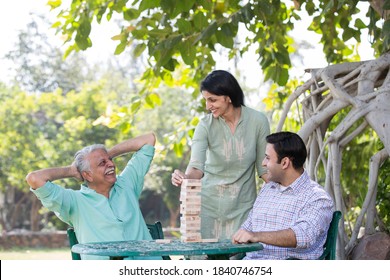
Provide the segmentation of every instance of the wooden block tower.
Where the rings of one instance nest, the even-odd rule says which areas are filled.
[[[200,229],[201,223],[200,213],[201,211],[201,180],[193,179],[185,179],[181,185],[180,202],[181,200],[180,211],[181,216],[180,221],[180,225],[181,241],[186,242],[200,242],[202,241]]]

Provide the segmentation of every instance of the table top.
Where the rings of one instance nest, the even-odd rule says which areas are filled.
[[[264,246],[260,243],[234,244],[230,240],[226,240],[215,242],[183,242],[179,240],[170,240],[169,242],[166,240],[161,241],[157,240],[134,240],[130,241],[101,242],[77,244],[72,247],[72,251],[76,253],[90,255],[95,255],[115,257],[146,256],[157,256],[180,255],[218,255],[239,253],[262,250]]]

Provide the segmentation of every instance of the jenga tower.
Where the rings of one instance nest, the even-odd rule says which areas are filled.
[[[200,216],[201,208],[201,181],[196,179],[184,179],[181,188],[180,199],[181,203],[180,210],[181,215],[180,224],[181,241],[186,242],[202,242],[200,230],[201,220]]]

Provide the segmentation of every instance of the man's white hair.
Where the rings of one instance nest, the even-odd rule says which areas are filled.
[[[95,144],[85,147],[77,152],[76,153],[74,157],[74,160],[77,168],[80,173],[84,171],[90,171],[90,162],[86,159],[88,155],[92,152],[96,150],[103,150],[107,152],[107,151],[106,147],[102,144]]]

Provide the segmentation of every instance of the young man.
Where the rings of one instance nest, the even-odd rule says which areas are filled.
[[[44,206],[55,213],[63,221],[74,227],[79,243],[110,241],[135,240],[152,240],[140,210],[138,200],[143,188],[144,178],[149,169],[154,153],[155,137],[152,132],[141,136],[130,139],[116,145],[107,151],[103,145],[97,144],[86,147],[76,153],[74,161],[70,166],[51,168],[34,171],[28,174],[26,179],[32,191],[41,201]],[[60,179],[72,177],[84,181],[80,190],[66,189],[51,182]],[[111,160],[115,157],[130,152],[136,152],[129,161],[120,175],[116,175],[114,162]],[[82,259],[101,259],[97,256],[81,255]]]
[[[266,137],[267,144],[265,158],[262,164],[267,169],[268,183],[263,186],[247,219],[238,231],[234,235],[232,239],[234,243],[260,242],[264,244],[264,250],[248,253],[245,259],[285,259],[289,258],[308,259],[316,259],[321,255],[333,213],[333,201],[321,186],[310,179],[303,167],[307,154],[305,144],[298,135],[290,132],[279,132]]]

